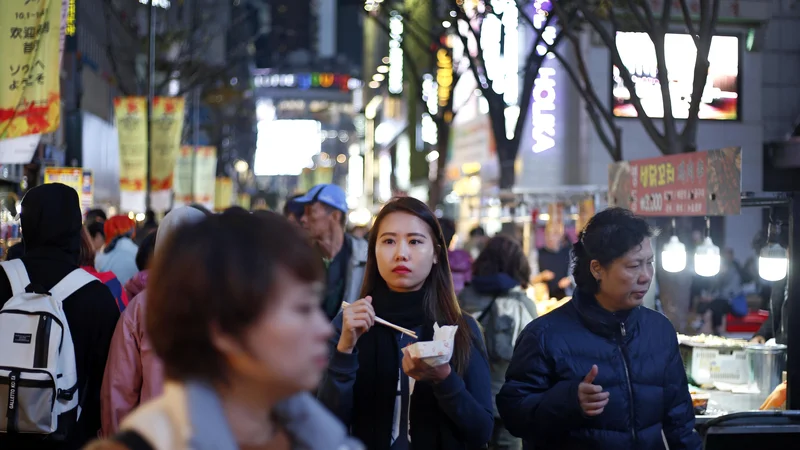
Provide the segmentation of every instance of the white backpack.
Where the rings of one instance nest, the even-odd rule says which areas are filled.
[[[0,433],[19,433],[49,435],[56,439],[64,436],[67,430],[59,429],[59,416],[66,413],[74,414],[75,422],[80,414],[78,385],[74,346],[68,324],[63,311],[62,301],[90,282],[97,279],[82,269],[77,269],[63,279],[47,293],[26,292],[26,288],[31,284],[24,264],[19,259],[0,263],[7,275],[12,289],[12,296],[0,310]]]

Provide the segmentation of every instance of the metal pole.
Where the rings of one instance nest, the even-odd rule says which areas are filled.
[[[152,122],[150,121],[153,111],[153,101],[155,94],[155,42],[156,38],[155,33],[156,7],[153,0],[149,0],[148,6],[149,10],[148,29],[149,38],[148,67],[147,80],[148,84],[147,105],[148,129],[147,164],[146,195],[145,202],[146,210],[151,210],[151,167],[150,163],[152,155]]]
[[[787,328],[787,409],[800,409],[800,324],[800,300],[798,296],[800,292],[800,227],[796,215],[800,213],[800,193],[794,193],[789,204],[789,221],[788,228],[789,238],[788,249],[789,253],[788,290],[788,296],[787,303],[784,308],[784,314],[789,314],[788,321],[783,322],[789,324]]]

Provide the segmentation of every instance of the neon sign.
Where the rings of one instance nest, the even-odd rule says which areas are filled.
[[[403,26],[402,17],[399,15],[394,15],[390,18],[389,25],[390,30],[389,55],[388,91],[392,94],[400,94],[403,90],[403,50],[401,44],[402,40]]]
[[[452,58],[446,49],[439,49],[437,52],[437,69],[436,80],[438,87],[438,106],[443,107],[447,106],[450,98],[453,79],[453,67]]]
[[[535,82],[532,94],[533,100],[531,108],[531,118],[533,125],[532,135],[534,140],[533,153],[539,153],[551,149],[555,146],[555,116],[553,112],[555,109],[556,94],[555,90],[556,84],[554,77],[556,73],[555,69],[548,67],[542,67]]]
[[[557,71],[552,67],[543,66],[539,70],[537,78],[534,82],[534,88],[532,92],[531,113],[533,145],[532,152],[539,153],[555,147],[556,124],[555,112],[556,108],[556,77]],[[536,50],[539,55],[545,55],[548,51],[548,46],[553,44],[556,34],[556,28],[552,24],[544,27],[552,6],[550,0],[536,0],[532,6],[534,11],[533,18],[534,27],[541,33],[542,40],[546,44],[538,44]],[[549,54],[546,58],[550,59],[553,55]]]
[[[314,88],[331,89],[337,89],[346,92],[356,89],[362,86],[361,80],[352,78],[348,75],[328,73],[312,72],[314,73],[280,74],[265,74],[255,75],[253,82],[255,87],[274,88],[296,88],[305,90]]]

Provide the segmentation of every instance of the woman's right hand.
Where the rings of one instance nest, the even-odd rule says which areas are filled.
[[[359,338],[371,328],[375,322],[375,313],[372,304],[372,297],[368,296],[357,301],[343,309],[343,323],[342,330],[339,341],[337,345],[337,350],[342,353],[351,354],[353,351]]]
[[[610,393],[602,391],[602,387],[592,384],[598,373],[598,369],[597,365],[593,365],[590,371],[579,385],[578,392],[579,402],[584,415],[591,417],[599,415],[604,411],[604,407],[608,404]]]

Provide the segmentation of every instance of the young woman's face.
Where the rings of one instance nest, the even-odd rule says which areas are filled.
[[[643,299],[649,288],[654,275],[654,255],[651,244],[650,239],[646,238],[638,245],[633,248],[621,257],[613,261],[605,269],[593,261],[593,270],[600,280],[597,298],[606,308],[614,311],[631,309],[642,304]]]
[[[375,250],[375,255],[379,273],[391,290],[398,292],[409,292],[419,290],[423,285],[430,273],[433,265],[437,263],[436,256],[436,246],[430,227],[422,220],[414,215],[400,212],[393,212],[383,218],[377,231],[377,240]]]
[[[320,381],[328,361],[327,341],[332,334],[333,329],[320,307],[320,295],[323,285],[303,282],[284,269],[278,269],[277,278],[279,282],[270,305],[261,315],[244,337],[244,345],[247,350],[244,360],[234,357],[232,361],[232,369],[237,375],[261,384],[270,391],[288,396],[301,391],[314,389]]]

